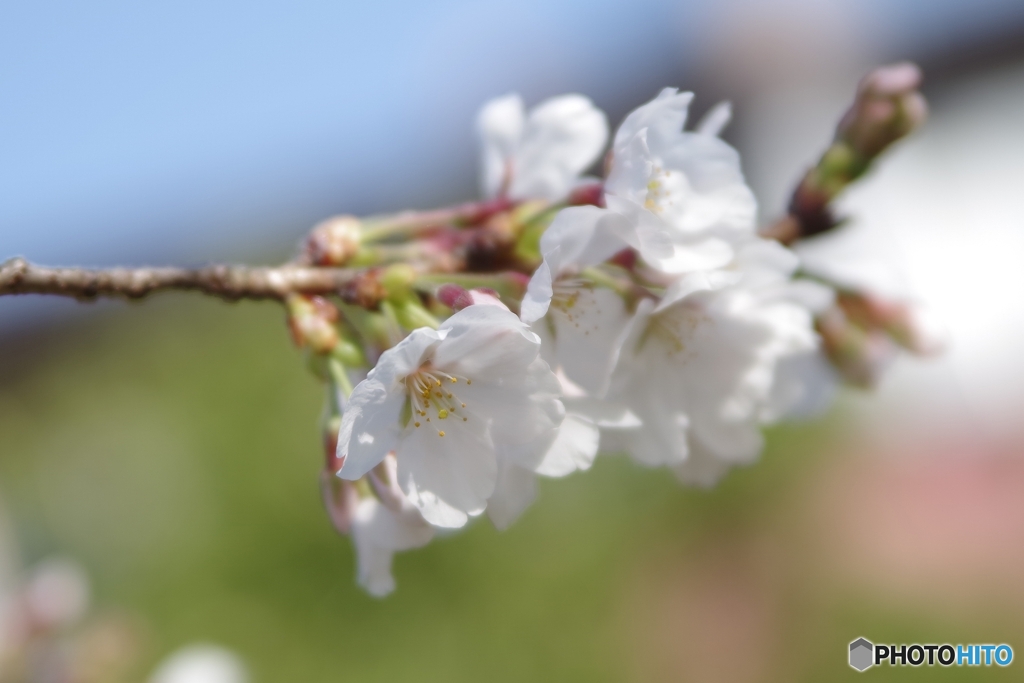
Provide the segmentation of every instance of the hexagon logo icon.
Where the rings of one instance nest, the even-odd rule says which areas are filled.
[[[850,643],[849,648],[849,665],[858,671],[862,672],[873,665],[873,644],[862,637]]]

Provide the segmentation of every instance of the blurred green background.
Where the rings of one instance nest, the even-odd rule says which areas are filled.
[[[590,472],[544,483],[540,499],[511,530],[499,534],[486,521],[396,559],[397,592],[382,602],[355,587],[351,544],[334,533],[321,510],[316,480],[321,458],[317,423],[323,392],[287,339],[282,312],[275,304],[228,304],[168,294],[141,305],[104,305],[56,336],[19,337],[0,348],[0,486],[28,562],[56,553],[77,557],[90,571],[99,608],[136,614],[147,635],[140,673],[166,652],[186,642],[209,639],[239,651],[260,681],[831,681],[859,675],[846,665],[846,644],[862,634],[877,642],[1021,642],[1020,604],[996,581],[996,600],[949,601],[970,576],[938,577],[937,590],[915,597],[850,569],[834,537],[847,533],[851,498],[828,493],[858,486],[848,462],[873,462],[843,445],[855,436],[841,409],[823,421],[773,430],[760,463],[735,472],[713,492],[682,489],[666,471],[647,471],[618,456],[601,457]],[[1008,680],[1019,667],[1005,669],[872,669],[872,679]]]

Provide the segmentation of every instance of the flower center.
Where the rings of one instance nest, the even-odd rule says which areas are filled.
[[[657,340],[670,357],[679,355],[687,351],[688,344],[696,334],[701,325],[709,320],[708,316],[698,305],[687,302],[671,306],[666,310],[650,318],[638,344],[638,349],[643,347],[647,342]]]
[[[552,292],[551,306],[565,314],[570,321],[574,321],[581,313],[580,308],[587,301],[581,301],[581,294],[588,288],[589,283],[582,278],[571,276],[557,278],[552,285]]]
[[[426,423],[436,424],[436,429],[440,438],[446,436],[441,424],[448,420],[467,422],[469,418],[465,410],[467,406],[455,393],[456,386],[461,382],[468,386],[472,384],[472,380],[462,376],[450,374],[432,367],[428,364],[406,377],[405,382],[408,393],[412,415],[411,417],[414,427],[419,428]]]
[[[661,214],[669,203],[671,205],[670,193],[665,186],[672,172],[663,170],[660,166],[654,166],[653,170],[647,185],[647,193],[643,207],[656,214]]]

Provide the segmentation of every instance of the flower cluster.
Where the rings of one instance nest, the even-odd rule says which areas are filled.
[[[598,453],[626,453],[643,466],[668,466],[683,483],[712,486],[733,466],[752,462],[762,450],[764,424],[825,409],[847,366],[865,355],[843,347],[851,320],[904,341],[906,347],[923,346],[903,309],[804,276],[787,240],[757,232],[755,198],[745,182],[737,152],[718,136],[731,117],[728,105],[715,106],[693,129],[685,129],[692,94],[667,89],[624,119],[606,155],[604,181],[583,176],[604,152],[609,132],[605,116],[582,96],[551,98],[527,113],[514,94],[488,102],[479,115],[484,201],[445,210],[359,221],[348,216],[321,224],[306,247],[308,262],[371,266],[340,304],[298,295],[289,301],[289,326],[331,388],[323,426],[327,461],[323,481],[324,500],[336,529],[352,536],[358,558],[358,583],[375,596],[393,591],[392,554],[427,544],[439,530],[459,528],[485,513],[499,529],[510,525],[536,497],[537,477],[560,477],[590,467]],[[871,127],[856,118],[843,125],[868,137]]]

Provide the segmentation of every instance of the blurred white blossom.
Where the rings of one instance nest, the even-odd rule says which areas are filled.
[[[761,424],[783,417],[807,395],[823,393],[816,384],[827,379],[801,370],[798,364],[791,365],[785,392],[777,389],[777,369],[782,361],[817,354],[818,342],[812,324],[812,314],[806,303],[806,287],[792,287],[788,280],[797,265],[796,256],[777,243],[754,239],[740,249],[729,269],[691,274],[673,282],[659,302],[643,301],[613,379],[610,395],[626,404],[641,420],[644,428],[617,432],[611,437],[643,465],[670,465],[684,482],[711,486],[730,465],[750,462],[762,450]]]
[[[607,140],[608,128],[605,115],[586,98],[578,95],[567,95],[547,100],[526,113],[519,95],[512,94],[489,101],[478,114],[477,127],[481,142],[481,184],[483,194],[488,197],[505,195],[513,199],[542,199],[553,201],[563,198],[577,182],[581,174],[597,160]]]
[[[209,644],[192,644],[173,653],[160,663],[149,679],[149,683],[247,683],[250,679],[242,660],[231,651],[220,646]]]

